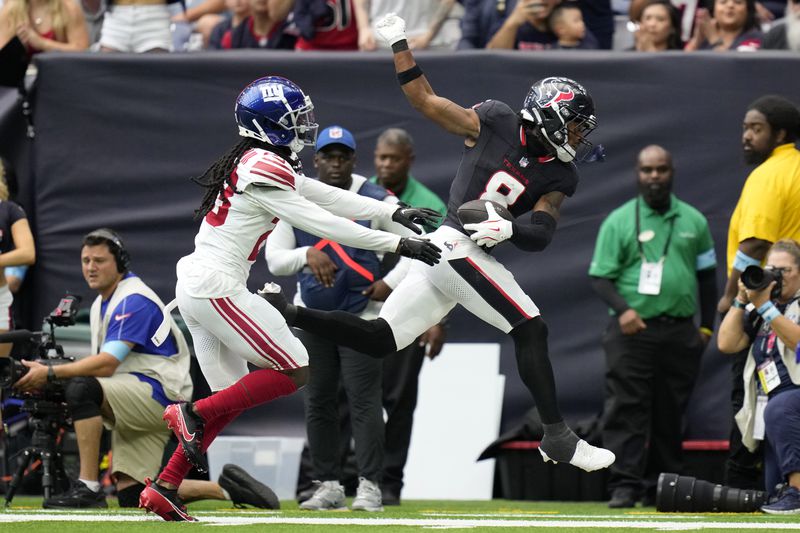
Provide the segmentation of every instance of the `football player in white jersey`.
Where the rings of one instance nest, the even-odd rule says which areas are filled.
[[[305,146],[315,142],[318,125],[314,123],[313,104],[298,86],[282,77],[263,77],[248,85],[237,98],[235,114],[242,140],[195,181],[208,189],[196,216],[204,218],[195,240],[195,251],[178,262],[175,301],[193,338],[196,357],[214,394],[197,402],[170,405],[163,416],[181,444],[154,484],[149,480],[140,497],[140,506],[168,520],[184,521],[193,520],[177,496],[176,490],[193,465],[201,471],[208,470],[204,453],[217,434],[243,410],[292,393],[307,382],[309,357],[302,343],[291,332],[280,312],[246,287],[249,271],[270,232],[281,219],[301,230],[357,248],[397,253],[432,265],[439,261],[440,249],[427,240],[368,229],[349,219],[393,220],[420,234],[416,224],[438,219],[436,211],[394,205],[372,199],[304,177],[297,153]],[[247,363],[260,368],[249,374]]]

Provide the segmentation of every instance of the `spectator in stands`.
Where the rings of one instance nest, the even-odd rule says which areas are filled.
[[[671,0],[670,3],[676,9],[679,14],[679,18],[680,38],[681,42],[686,42],[691,38],[696,17],[697,10],[703,6],[705,2],[709,2],[713,3],[713,0]],[[650,0],[631,0],[628,11],[629,19],[638,23],[641,19],[643,10],[650,2]]]
[[[354,15],[355,11],[354,0],[295,0],[293,18],[298,34],[295,50],[320,50],[335,51],[358,50],[358,23]]]
[[[763,38],[761,49],[768,50],[790,50],[796,52],[800,52],[800,0],[788,0],[785,14],[785,18],[775,23]]]
[[[694,29],[691,39],[686,44],[685,51],[710,50],[719,52],[734,51],[754,51],[759,49],[762,37],[756,12],[756,0],[714,0],[712,11],[702,8],[697,10]]]
[[[376,40],[373,25],[389,12],[393,12],[406,20],[410,49],[455,49],[461,35],[460,20],[463,15],[463,8],[454,0],[433,0],[426,2],[416,2],[392,0],[355,0],[356,16],[358,23],[359,49],[363,51],[371,51],[379,49],[389,49],[380,39]]]
[[[572,2],[562,2],[554,7],[548,19],[548,25],[557,39],[552,49],[572,50],[581,49],[592,49],[591,45],[585,42],[586,29],[581,11],[577,4]]]
[[[249,5],[250,13],[241,23],[231,28],[228,33],[223,35],[220,43],[222,49],[238,49],[247,48],[270,49],[294,49],[296,38],[287,32],[287,20],[288,12],[287,8],[292,8],[283,0],[247,0]]]
[[[309,447],[318,486],[313,496],[299,505],[304,510],[345,509],[345,492],[341,482],[338,394],[340,381],[344,386],[350,411],[359,483],[352,510],[383,511],[380,483],[383,460],[384,426],[381,398],[381,361],[312,333],[298,330],[297,334],[309,352],[311,373],[306,389],[306,416]],[[316,309],[349,311],[367,319],[377,318],[381,304],[370,300],[368,289],[380,275],[380,257],[372,251],[343,246],[291,227],[287,222],[279,222],[267,241],[266,256],[270,271],[276,275],[298,274],[298,288],[294,304]],[[317,141],[314,165],[322,183],[397,205],[397,197],[364,177],[353,173],[356,157],[356,144],[352,133],[339,126],[331,126],[322,131]],[[364,225],[403,234],[412,233],[395,222],[359,221]],[[405,259],[395,270],[393,286],[407,273],[410,259]]]
[[[529,50],[540,50],[553,48],[557,42],[557,38],[548,24],[548,19],[553,9],[562,0],[519,0],[503,23],[487,44],[486,48]],[[581,46],[588,48],[597,48],[597,42],[594,36],[589,31],[581,42]]]
[[[458,45],[457,49],[471,49],[488,47],[487,43],[493,38],[507,21],[507,17],[513,13],[518,0],[465,0],[464,5],[465,12],[462,21],[462,37]],[[610,49],[613,33],[613,13],[609,0],[577,0],[581,8],[587,28],[587,34],[586,41],[602,48]],[[548,14],[550,8],[562,0],[533,0],[535,11],[541,10],[536,6],[544,1]],[[540,35],[537,35],[527,27],[528,39],[533,37],[544,38]],[[551,33],[550,39],[545,42],[550,44],[555,40]],[[513,48],[510,44],[506,43],[502,48]],[[540,22],[539,25],[544,28],[546,24]]]
[[[716,262],[714,245],[706,218],[699,211],[672,195],[674,170],[671,153],[659,146],[651,144],[640,151],[637,163],[637,196],[611,213],[601,225],[589,273],[593,288],[610,309],[611,319],[602,339],[606,357],[606,398],[602,429],[603,445],[618,457],[610,469],[611,508],[632,508],[642,496],[645,505],[654,505],[656,484],[660,472],[682,472],[682,419],[699,370],[701,356],[713,332],[716,296]],[[693,319],[699,308],[700,327],[695,326]]]
[[[194,31],[199,33],[202,37],[202,42],[204,47],[210,47],[210,43],[213,30],[221,23],[231,18],[225,12],[230,9],[226,0],[199,0],[193,3],[191,0],[186,2],[186,9],[181,10],[172,16],[171,21],[177,25],[189,24],[191,28],[189,32]],[[291,2],[294,0],[286,0]]]
[[[383,379],[382,402],[386,413],[383,473],[382,480],[383,501],[385,505],[399,505],[403,486],[404,468],[407,460],[418,390],[418,376],[425,357],[433,359],[439,355],[446,339],[446,317],[438,324],[433,326],[407,347],[383,359]],[[404,129],[390,128],[383,131],[377,139],[374,155],[375,175],[370,180],[395,194],[401,202],[416,207],[430,208],[444,215],[446,211],[446,204],[432,191],[411,175],[411,167],[415,159],[413,137]],[[371,299],[381,301],[387,299],[392,290],[387,276],[373,283],[367,291]],[[397,261],[397,257],[387,253],[381,270],[388,271]],[[428,227],[429,232],[436,227]]]
[[[0,271],[0,334],[13,329],[12,308],[15,293],[21,284],[21,278],[18,284],[14,278],[18,271],[10,271],[11,268],[24,268],[35,263],[36,256],[34,239],[24,210],[16,203],[9,200],[9,192],[5,176],[5,165],[0,161],[0,268],[5,269]],[[7,357],[11,348],[11,344],[0,344],[0,357]]]
[[[531,50],[541,50],[547,48],[551,48],[557,39],[546,22],[552,10],[561,0],[518,0],[515,6],[496,33],[492,36],[486,46],[488,48]]]
[[[239,26],[250,14],[250,3],[246,0],[225,0],[225,4],[228,11],[229,16],[224,17],[213,29],[209,38],[208,49],[231,49],[231,31]]]
[[[681,37],[680,19],[677,9],[667,0],[647,0],[643,7],[634,38],[634,45],[633,50],[643,52],[651,52],[673,50],[682,50],[684,46]]]
[[[170,434],[161,419],[165,405],[191,398],[192,384],[189,375],[190,354],[183,335],[174,323],[168,342],[157,348],[150,339],[161,320],[163,305],[158,296],[131,271],[130,257],[119,236],[112,230],[101,228],[86,235],[83,240],[81,259],[83,274],[88,286],[99,294],[91,307],[92,354],[68,364],[51,366],[29,361],[23,361],[30,371],[14,385],[22,391],[32,391],[56,380],[65,380],[66,399],[77,436],[80,460],[80,477],[70,491],[44,500],[43,507],[107,507],[105,496],[100,486],[98,461],[101,436],[104,425],[112,430],[113,470],[120,506],[135,507],[145,479],[158,473],[164,448]]]
[[[85,51],[89,45],[88,33],[82,10],[78,4],[71,0],[5,0],[0,9],[0,49],[16,36],[25,45],[30,55],[48,51]]]
[[[800,151],[794,145],[800,133],[800,110],[786,98],[774,95],[767,95],[759,98],[748,106],[743,123],[742,144],[745,162],[756,166],[747,179],[731,219],[728,232],[727,259],[729,273],[725,291],[717,306],[719,313],[726,313],[738,291],[737,286],[742,271],[749,265],[761,265],[770,246],[780,238],[800,239]],[[726,467],[726,484],[741,488],[754,488],[759,486],[760,470],[760,458],[743,447],[741,437],[734,423],[730,439],[730,452]],[[732,371],[733,382],[731,399],[734,413],[741,409],[743,398],[741,375],[748,356],[745,352],[733,358]]]
[[[741,433],[743,444],[753,453],[764,440],[765,489],[775,496],[778,483],[788,482],[788,487],[779,493],[779,499],[761,508],[764,512],[778,514],[800,514],[800,364],[796,354],[800,335],[800,243],[787,238],[772,245],[767,255],[765,270],[781,274],[781,283],[773,281],[760,290],[747,289],[739,280],[737,296],[721,324],[717,340],[720,351],[733,354],[749,350],[743,376],[744,399],[742,407],[736,414],[736,422]]]
[[[122,52],[135,53],[170,52],[172,45],[172,37],[170,29],[170,13],[166,4],[176,0],[116,0],[110,1],[104,16],[99,43],[100,52]]]

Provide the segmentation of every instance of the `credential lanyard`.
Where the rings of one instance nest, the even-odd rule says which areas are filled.
[[[641,233],[640,222],[640,197],[637,195],[636,202],[635,216],[636,230],[636,240],[639,250],[640,256],[643,262],[647,262],[642,243],[639,237]],[[665,258],[670,244],[673,232],[676,215],[670,219],[670,229],[664,246],[664,250],[658,260]]]

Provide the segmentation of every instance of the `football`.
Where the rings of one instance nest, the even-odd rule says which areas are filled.
[[[488,217],[486,206],[487,203],[491,203],[494,207],[498,215],[506,220],[513,221],[514,217],[506,207],[499,203],[488,200],[473,200],[465,203],[460,206],[457,211],[457,216],[462,225],[472,223],[477,223],[485,221]]]

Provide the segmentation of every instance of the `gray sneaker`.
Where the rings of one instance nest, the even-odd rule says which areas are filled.
[[[300,504],[299,508],[302,510],[316,511],[333,510],[346,510],[344,487],[337,481],[314,481],[318,486],[312,497]]]
[[[378,485],[360,476],[356,496],[351,506],[352,510],[357,511],[380,512],[384,510],[382,503],[382,494]]]

